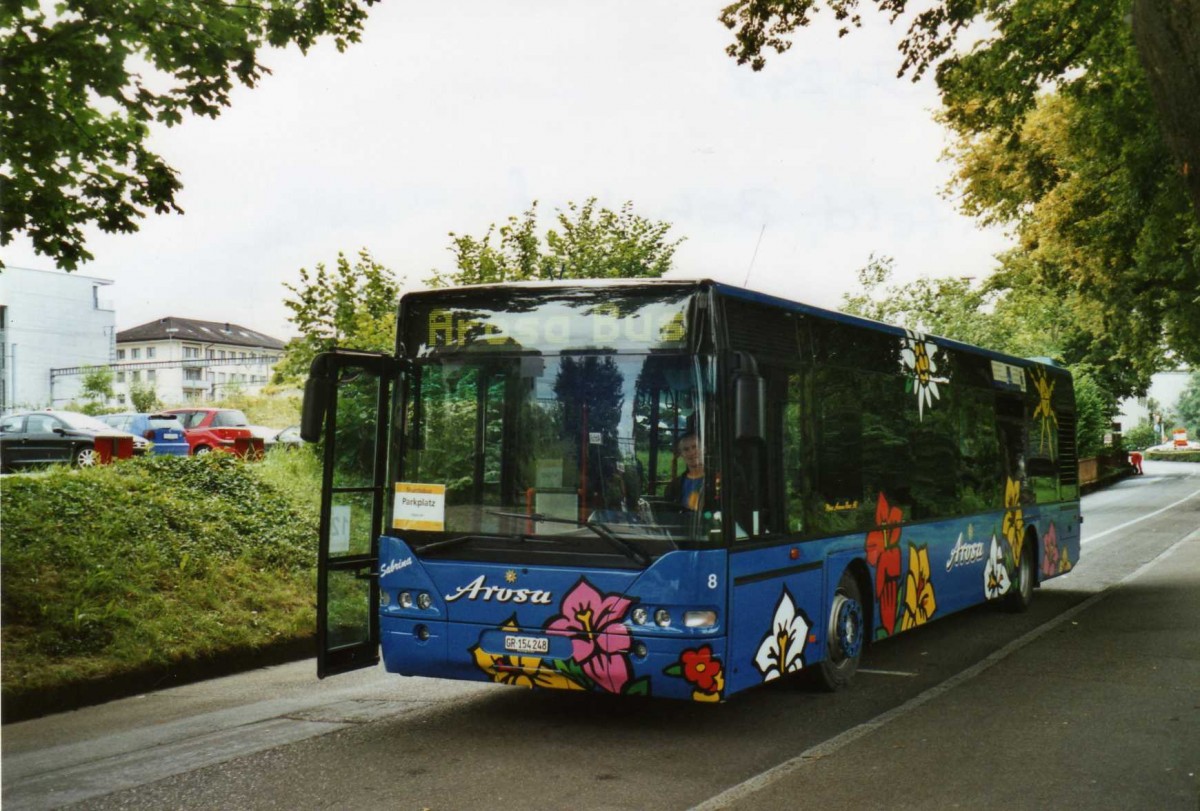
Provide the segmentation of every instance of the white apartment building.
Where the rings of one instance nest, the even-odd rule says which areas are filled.
[[[1178,427],[1174,412],[1181,395],[1187,387],[1192,371],[1184,368],[1178,370],[1159,372],[1153,375],[1146,395],[1142,397],[1124,399],[1119,402],[1119,413],[1115,420],[1120,423],[1122,430],[1126,431],[1145,421],[1150,421],[1159,433],[1160,439],[1164,441],[1169,438],[1172,429]],[[1151,399],[1157,403],[1157,414],[1151,415],[1149,407]]]
[[[282,356],[285,345],[283,341],[239,325],[226,322],[213,322],[169,316],[116,333],[113,391],[120,403],[130,403],[129,390],[134,384],[153,388],[159,400],[167,405],[218,400],[237,390],[247,394],[256,394],[269,382],[274,365]]]
[[[25,408],[61,407],[79,397],[83,380],[82,367],[107,365],[114,357],[115,313],[111,302],[102,297],[103,291],[113,281],[58,270],[48,271],[8,266],[0,271],[0,413]]]

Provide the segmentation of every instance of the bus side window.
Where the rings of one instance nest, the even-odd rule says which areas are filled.
[[[812,377],[811,373],[794,372],[788,376],[783,408],[782,443],[782,465],[785,512],[786,517],[784,531],[790,533],[799,533],[809,528],[805,516],[806,506],[813,500],[814,445],[811,435],[811,418],[807,408],[812,399],[806,387],[811,385]]]

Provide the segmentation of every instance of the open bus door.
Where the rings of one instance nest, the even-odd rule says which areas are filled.
[[[375,665],[379,661],[378,574],[376,567],[386,493],[385,483],[389,408],[399,362],[390,355],[344,350],[322,353],[314,359],[306,386],[300,435],[307,441],[323,443],[323,468],[319,526],[317,629],[319,678]]]

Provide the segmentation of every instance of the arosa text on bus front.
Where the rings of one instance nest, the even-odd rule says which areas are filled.
[[[318,622],[320,676],[383,662],[389,672],[546,688],[711,701],[790,674],[806,674],[829,690],[848,684],[867,645],[988,600],[1022,611],[1040,582],[1070,571],[1081,554],[1073,381],[1064,369],[706,281],[500,285],[419,292],[401,299],[395,355],[339,350],[317,356],[306,391],[303,432],[323,453]]]

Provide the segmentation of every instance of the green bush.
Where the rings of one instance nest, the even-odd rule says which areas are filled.
[[[43,474],[6,477],[0,498],[4,529],[0,558],[3,623],[3,691],[8,695],[195,658],[312,635],[317,508],[312,493],[299,498],[304,486],[283,487],[287,475],[275,470],[276,482],[256,466],[224,453],[189,458],[153,456],[90,469],[53,468]]]
[[[1157,434],[1149,422],[1144,421],[1123,434],[1123,446],[1130,450],[1143,450],[1159,443]]]
[[[1156,461],[1170,461],[1200,463],[1200,451],[1192,450],[1185,451],[1166,451],[1152,452],[1146,455],[1145,459]]]

